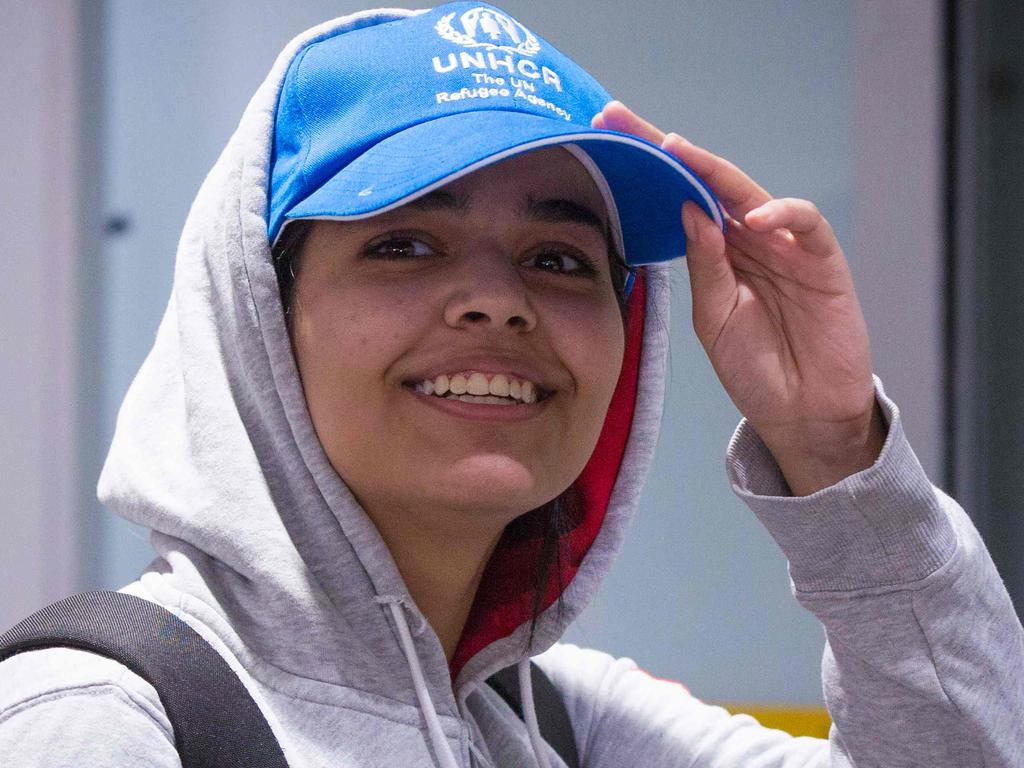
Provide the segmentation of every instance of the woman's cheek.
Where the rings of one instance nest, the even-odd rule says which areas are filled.
[[[573,364],[571,368],[578,370],[583,378],[590,380],[610,378],[613,382],[617,380],[624,347],[624,331],[622,317],[613,295],[607,300],[597,301],[585,297],[563,300],[552,303],[548,316],[548,328],[553,337],[557,338],[566,356]]]

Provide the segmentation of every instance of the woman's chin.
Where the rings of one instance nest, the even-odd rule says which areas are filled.
[[[551,491],[545,488],[544,478],[538,476],[537,472],[520,460],[506,454],[486,453],[465,457],[448,467],[437,479],[436,491],[440,491],[456,505],[482,511],[492,509],[497,512],[503,512],[514,517],[541,505],[557,495],[557,490]]]

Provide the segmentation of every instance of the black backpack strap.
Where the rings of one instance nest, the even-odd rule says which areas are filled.
[[[127,594],[112,592],[86,592],[55,602],[0,635],[0,661],[14,654],[49,647],[71,647],[96,653],[119,661],[155,687],[174,730],[175,744],[184,768],[287,768],[285,757],[265,718],[244,686],[222,657],[186,623],[158,605]]]
[[[541,736],[556,752],[569,768],[578,768],[579,760],[571,721],[560,694],[548,677],[535,663],[530,662],[533,697]],[[517,667],[513,665],[505,668],[488,678],[487,682],[515,712],[520,719],[524,720]]]

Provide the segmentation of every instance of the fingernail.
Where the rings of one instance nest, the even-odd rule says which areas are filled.
[[[763,210],[763,206],[747,212],[743,217],[742,223],[750,225],[752,219],[755,226],[759,224],[763,226],[768,217],[766,212]]]

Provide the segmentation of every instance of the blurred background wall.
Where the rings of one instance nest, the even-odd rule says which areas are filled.
[[[72,589],[119,586],[134,579],[151,557],[146,534],[100,509],[93,492],[121,399],[151,343],[169,292],[176,240],[193,196],[280,48],[304,27],[363,7],[361,3],[320,0],[177,2],[154,0],[0,0],[0,61],[5,65],[0,118],[0,166],[6,179],[0,221],[7,236],[7,279],[0,282],[0,453],[7,491],[0,501],[0,627]],[[959,482],[979,525],[995,531],[1017,502],[1008,496],[1000,514],[990,501],[994,482],[974,458],[982,403],[975,381],[1000,338],[978,352],[977,328],[958,319],[976,315],[986,291],[973,277],[980,247],[971,215],[976,198],[948,180],[975,174],[973,131],[951,132],[971,111],[965,104],[985,64],[949,60],[954,40],[967,61],[986,19],[959,20],[940,0],[852,1],[642,0],[638,3],[508,0],[502,6],[588,68],[617,96],[649,119],[733,160],[776,195],[812,198],[831,221],[849,257],[871,332],[875,370],[901,408],[910,440],[933,482],[953,492]],[[570,639],[634,658],[657,676],[679,679],[707,700],[819,704],[822,629],[790,596],[785,560],[748,510],[731,494],[724,471],[724,450],[739,418],[693,337],[685,266],[675,276],[669,397],[657,459],[632,536],[592,609],[572,628]],[[1019,417],[1001,445],[1022,458]],[[1003,378],[1003,400],[1024,388]],[[1020,178],[1019,158],[1003,175]],[[1008,550],[1004,574],[1016,566]]]
[[[92,508],[80,487],[78,413],[89,406],[79,398],[80,359],[77,345],[79,328],[92,320],[82,313],[78,295],[81,278],[79,163],[84,151],[78,130],[82,120],[78,66],[78,7],[60,0],[24,3],[0,2],[0,100],[0,225],[3,229],[3,277],[0,281],[0,476],[3,488],[0,509],[0,625],[5,626],[51,597],[81,587],[85,573],[83,522]]]

